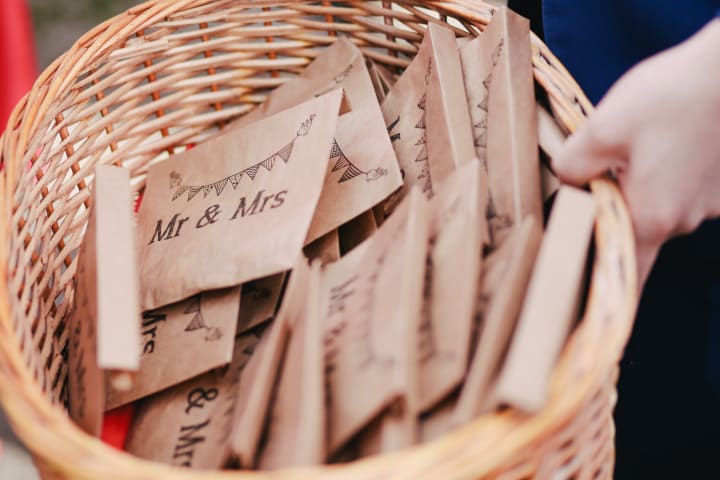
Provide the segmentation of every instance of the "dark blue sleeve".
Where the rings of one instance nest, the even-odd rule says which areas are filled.
[[[683,41],[697,31],[720,11],[720,0],[689,0],[682,2],[667,0],[597,0],[593,1],[561,0],[543,0],[543,20],[546,43],[570,71],[592,101],[597,103],[613,83],[626,71],[639,61]]]

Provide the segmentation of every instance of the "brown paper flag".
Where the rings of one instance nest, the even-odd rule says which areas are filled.
[[[263,104],[240,121],[245,122],[253,121],[323,93],[343,88],[353,110],[339,119],[334,143],[330,152],[327,175],[320,200],[307,237],[308,243],[336,228],[382,201],[401,185],[400,171],[382,119],[382,115],[374,93],[372,82],[361,51],[345,37],[339,39],[305,69],[301,75],[271,93]]]
[[[421,305],[423,275],[427,233],[427,205],[416,189],[373,236],[337,262],[326,266],[322,281],[322,289],[329,298],[324,327],[325,356],[329,428],[328,439],[329,453],[334,453],[388,406],[395,403],[403,414],[402,420],[387,432],[387,445],[411,445],[416,439],[418,404],[416,396],[417,386],[417,336]]]
[[[324,381],[324,358],[322,344],[321,316],[325,309],[319,289],[320,263],[316,262],[312,267],[307,282],[307,290],[304,307],[300,308],[294,321],[285,361],[278,382],[270,410],[265,443],[260,455],[259,466],[261,470],[270,470],[284,467],[316,465],[324,462],[326,454],[325,439],[326,431]]]
[[[425,412],[442,400],[462,382],[468,365],[469,338],[472,328],[482,256],[481,228],[479,224],[484,218],[485,199],[480,196],[480,164],[476,160],[459,168],[437,186],[436,194],[430,203],[432,214],[425,276],[423,317],[421,321],[419,333],[420,388],[419,393],[421,410]]]
[[[492,20],[483,34],[463,47],[460,52],[475,141],[476,154],[485,167],[489,178],[490,192],[487,215],[493,238],[493,246],[497,247],[502,241],[516,222],[528,215],[542,219],[542,212],[538,150],[538,137],[535,105],[532,60],[528,20],[503,7],[497,10]]]
[[[305,294],[310,273],[310,269],[304,258],[300,258],[292,272],[280,309],[267,335],[262,340],[249,364],[236,395],[237,399],[229,442],[231,451],[232,463],[243,468],[252,468],[256,465],[258,449],[269,408],[273,389],[276,384],[286,351],[289,335],[295,321],[303,312],[306,301]]]
[[[69,411],[71,418],[92,436],[100,433],[105,400],[103,370],[133,371],[139,368],[140,360],[139,309],[136,254],[132,213],[132,198],[128,170],[101,165],[96,168],[87,230],[78,257],[74,306],[69,322],[68,375]]]
[[[142,353],[139,373],[135,375],[132,388],[122,391],[108,387],[108,397],[106,407],[109,410],[188,380],[210,370],[227,364],[231,362],[240,306],[240,287],[202,293],[175,304],[143,313],[141,320]]]
[[[192,469],[218,469],[223,467],[228,456],[228,441],[238,385],[244,382],[244,370],[260,341],[268,335],[263,326],[236,336],[233,359],[228,367],[213,370],[196,378],[141,400],[135,413],[125,447],[128,452],[141,458]]]
[[[426,113],[427,141],[430,175],[435,183],[442,181],[456,168],[475,159],[474,143],[460,59],[454,32],[435,23],[430,23],[428,29],[432,50],[431,56],[433,60],[430,80],[427,91],[427,109]]]
[[[210,289],[224,288],[285,271],[292,267],[300,254],[323,184],[329,152],[332,146],[343,91],[338,90],[241,128],[233,128],[216,138],[150,167],[143,202],[139,214],[139,234],[143,307],[149,309],[156,308]]]
[[[561,187],[556,198],[529,285],[512,342],[496,388],[498,402],[510,404],[525,411],[534,412],[543,407],[547,397],[552,371],[570,328],[578,314],[583,276],[587,262],[587,255],[595,218],[596,207],[594,198],[589,193],[570,187]]]
[[[491,386],[497,375],[514,329],[530,277],[542,236],[542,227],[534,217],[529,216],[515,227],[501,247],[491,253],[484,264],[484,272],[478,317],[480,321],[478,338],[474,340],[472,361],[453,416],[454,425],[463,425],[490,408],[489,397]]]

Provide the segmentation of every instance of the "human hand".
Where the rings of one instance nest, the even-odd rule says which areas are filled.
[[[560,179],[571,184],[580,185],[609,170],[615,172],[633,220],[637,250],[639,285],[643,284],[662,244],[671,237],[694,231],[704,219],[720,216],[720,20],[716,19],[687,41],[637,65],[618,81],[603,99],[588,120],[566,143],[553,161],[553,167]]]

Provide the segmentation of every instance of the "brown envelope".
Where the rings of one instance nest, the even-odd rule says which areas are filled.
[[[269,424],[259,459],[259,467],[263,470],[271,470],[284,467],[316,465],[324,462],[326,453],[325,442],[326,425],[325,417],[324,370],[321,317],[325,310],[319,288],[320,270],[320,263],[316,262],[311,268],[307,285],[305,304],[298,312],[294,322],[286,356],[274,393],[268,419]]]
[[[172,305],[143,313],[141,321],[142,353],[140,361],[140,371],[135,375],[132,388],[122,391],[108,387],[106,409],[109,410],[188,380],[210,370],[230,363],[232,357],[240,304],[240,287],[202,293]]]
[[[231,425],[229,441],[232,463],[243,468],[253,468],[256,463],[259,444],[265,424],[273,389],[278,379],[279,373],[286,350],[289,335],[294,323],[305,307],[305,295],[310,269],[304,258],[300,258],[292,272],[280,309],[268,333],[262,340],[248,366],[239,388],[235,393],[237,401]]]
[[[542,228],[537,219],[531,216],[525,218],[510,234],[502,245],[489,256],[484,264],[484,272],[479,311],[480,322],[479,337],[475,340],[472,359],[453,417],[453,424],[458,425],[465,424],[480,414],[487,412],[489,407],[488,400],[492,381],[496,378],[516,323],[530,277],[542,236]]]
[[[99,164],[96,169],[92,192],[92,202],[86,234],[78,257],[74,310],[69,318],[68,378],[69,412],[72,419],[87,432],[96,436],[100,433],[105,400],[103,370],[137,371],[140,362],[139,309],[137,274],[137,261],[134,238],[134,222],[132,214],[132,197],[128,170]]]
[[[228,453],[228,441],[238,385],[244,382],[244,369],[260,341],[268,336],[268,332],[262,333],[265,325],[238,335],[235,341],[232,363],[227,367],[213,370],[196,378],[141,400],[135,413],[125,447],[128,452],[141,458],[193,469],[218,469],[224,466]]]
[[[472,328],[482,260],[481,219],[484,224],[485,200],[480,194],[480,163],[473,161],[455,171],[436,187],[436,194],[430,202],[432,216],[429,238],[429,250],[426,261],[425,290],[423,314],[419,334],[420,386],[419,394],[421,411],[427,411],[442,400],[463,381],[468,363],[469,340]]]
[[[334,89],[343,88],[352,108],[352,112],[342,116],[338,122],[335,142],[330,153],[327,175],[320,200],[307,237],[308,243],[336,228],[382,201],[401,185],[401,176],[395,155],[387,134],[362,52],[343,36],[309,65],[300,76],[273,91],[262,105],[239,121],[244,122],[253,121]]]
[[[446,51],[457,52],[454,34],[449,30],[432,23],[413,60],[397,81],[381,106],[384,119],[403,174],[404,188],[387,202],[386,213],[390,213],[394,207],[412,185],[418,185],[426,196],[431,197],[433,193],[432,171],[447,172],[454,168],[454,154],[469,154],[468,161],[474,156],[471,148],[460,148],[456,151],[444,152],[440,151],[441,145],[462,144],[462,141],[449,138],[455,132],[449,132],[448,117],[442,113],[444,99],[442,92],[447,90],[447,84],[440,89],[440,83],[447,80],[448,72],[439,71],[448,64],[453,65],[451,61],[438,60],[437,56],[447,55]],[[463,127],[462,110],[454,108],[454,114],[460,113],[458,138],[470,141],[469,125]],[[434,143],[436,157],[429,157],[427,134],[439,136]],[[435,102],[433,109],[433,119],[428,113],[428,94],[432,85],[434,92],[431,96]],[[450,72],[453,81],[449,83],[457,86],[458,78]],[[427,129],[428,121],[432,122],[434,128]],[[434,161],[440,164],[432,167],[428,165]],[[465,117],[469,116],[465,107]]]
[[[149,309],[175,302],[205,290],[227,287],[285,271],[292,267],[300,254],[324,181],[326,164],[336,127],[342,92],[338,90],[244,127],[231,129],[219,137],[150,167],[143,202],[139,214],[139,234],[143,307]]]
[[[528,215],[542,219],[542,211],[538,151],[538,138],[531,51],[528,20],[503,7],[498,10],[483,34],[461,48],[460,52],[475,141],[476,154],[486,167],[490,188],[490,196],[487,213],[493,237],[493,246],[498,246],[516,222]]]
[[[432,63],[430,80],[427,91],[427,112],[426,116],[427,136],[427,149],[429,160],[430,176],[436,184],[444,179],[456,168],[475,159],[474,142],[460,59],[454,32],[435,23],[430,23],[428,29],[432,50]]]
[[[587,255],[594,224],[596,208],[595,201],[591,194],[571,187],[561,187],[556,198],[529,285],[512,342],[496,388],[496,396],[499,401],[529,412],[540,410],[546,401],[550,378],[556,361],[573,321],[577,320],[583,276],[587,262]]]
[[[415,441],[418,406],[417,397],[417,335],[421,304],[427,225],[426,202],[415,189],[372,237],[337,262],[326,266],[322,281],[322,289],[329,298],[324,333],[329,430],[328,435],[328,451],[334,453],[388,406],[396,403],[404,414],[398,429],[388,430],[388,443],[408,445]]]
[[[285,280],[286,274],[281,273],[242,284],[242,290],[239,319],[237,333],[241,333],[274,318],[277,307]]]

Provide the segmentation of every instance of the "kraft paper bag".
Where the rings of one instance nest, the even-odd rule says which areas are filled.
[[[333,141],[343,91],[337,90],[244,127],[233,128],[216,138],[150,167],[143,202],[139,212],[139,233],[142,298],[143,309],[152,309],[178,301],[205,290],[229,287],[291,269],[300,254],[325,178],[326,163]]]
[[[315,262],[312,267],[307,281],[306,302],[295,318],[286,356],[271,403],[265,441],[259,459],[259,466],[263,471],[287,467],[316,465],[324,463],[326,455],[325,437],[326,431],[325,410],[324,357],[323,351],[321,318],[325,310],[319,288],[320,270],[320,262]]]
[[[524,411],[535,412],[542,408],[547,399],[550,378],[556,361],[573,322],[577,319],[588,251],[594,225],[596,209],[595,201],[591,194],[571,187],[564,187],[559,190],[538,255],[509,351],[497,383],[495,394],[499,402],[512,405]]]
[[[403,188],[386,202],[386,214],[390,213],[411,186],[418,185],[429,199],[434,194],[433,183],[442,179],[433,177],[433,172],[442,177],[459,165],[474,158],[472,134],[454,33],[450,30],[432,23],[428,29],[415,57],[397,81],[381,106],[386,125],[403,174]]]
[[[501,243],[516,222],[529,215],[542,219],[542,204],[538,150],[538,137],[531,49],[528,20],[503,7],[498,9],[485,31],[480,36],[461,48],[460,55],[473,130],[476,154],[485,167],[489,179],[490,195],[487,214],[493,239],[492,244],[495,248]]]
[[[318,260],[323,264],[334,262],[339,259],[341,255],[340,246],[339,233],[337,229],[331,231],[309,244],[305,246],[304,251],[306,257],[310,260]]]
[[[274,318],[285,281],[286,276],[285,272],[249,282],[243,284],[242,289],[239,318],[238,322],[237,333],[242,333],[270,320]]]
[[[474,143],[461,63],[454,33],[450,30],[435,23],[429,23],[428,31],[432,47],[432,57],[431,76],[427,91],[427,113],[426,117],[428,158],[431,178],[437,183],[444,180],[456,167],[475,160]]]
[[[296,320],[304,311],[306,303],[306,294],[310,271],[305,259],[301,257],[291,273],[287,288],[278,313],[270,328],[267,338],[263,338],[248,366],[243,381],[235,393],[237,401],[232,420],[229,441],[231,453],[229,464],[246,469],[255,467],[262,434],[265,427],[273,390],[278,380],[292,329]]]
[[[308,243],[336,228],[382,201],[401,185],[400,170],[383,122],[383,118],[362,53],[349,39],[341,37],[306,68],[299,76],[273,91],[261,106],[239,121],[244,122],[253,121],[323,93],[343,88],[353,110],[340,118],[327,165],[327,172],[320,200],[307,237]]]
[[[240,305],[240,287],[202,293],[170,306],[143,313],[141,320],[141,344],[140,371],[135,375],[132,387],[128,390],[118,390],[109,385],[106,410],[112,409],[186,381],[212,369],[227,365],[231,361]]]
[[[322,277],[322,290],[328,298],[324,327],[328,420],[328,450],[330,455],[336,452],[372,420],[392,404],[403,414],[401,419],[386,428],[381,442],[387,449],[410,445],[416,441],[418,405],[417,396],[417,341],[422,301],[424,264],[428,223],[426,202],[415,188],[394,213],[373,236],[337,262],[326,266]]]
[[[374,213],[371,211],[367,211],[343,225],[338,229],[340,249],[342,255],[349,253],[352,249],[359,245],[372,236],[377,230],[377,226]]]
[[[479,305],[480,329],[474,340],[472,360],[453,415],[453,425],[463,425],[482,413],[487,413],[492,406],[489,404],[492,384],[497,377],[520,311],[542,236],[542,226],[535,217],[529,216],[516,226],[501,246],[489,255],[484,264],[484,273]]]
[[[195,469],[218,469],[224,466],[228,456],[228,441],[238,385],[244,382],[246,365],[260,343],[268,334],[261,326],[235,337],[233,359],[229,366],[214,370],[181,384],[141,400],[138,404],[125,445],[128,452],[139,457],[180,467]]]
[[[437,186],[436,194],[430,202],[432,215],[429,234],[429,249],[426,260],[423,315],[419,332],[420,389],[419,394],[421,411],[428,411],[457,388],[464,378],[467,368],[471,333],[479,284],[482,258],[481,222],[484,222],[485,200],[480,194],[480,164],[476,160],[459,168]]]
[[[129,172],[122,168],[100,165],[95,169],[95,178],[92,188],[92,200],[86,233],[78,255],[74,309],[69,319],[68,376],[68,408],[71,418],[88,433],[96,436],[100,434],[105,403],[104,371],[135,372],[140,366],[139,291],[137,277],[137,263]]]

